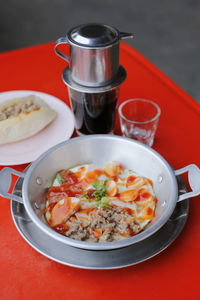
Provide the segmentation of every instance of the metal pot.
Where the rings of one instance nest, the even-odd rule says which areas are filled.
[[[0,195],[7,198],[23,203],[30,218],[37,226],[39,230],[41,230],[56,240],[69,245],[80,248],[94,250],[104,250],[120,248],[136,243],[152,235],[164,225],[170,217],[173,212],[177,202],[200,194],[200,170],[195,164],[189,165],[182,169],[174,171],[162,156],[152,149],[138,142],[122,137],[110,135],[90,135],[87,136],[75,138],[57,145],[47,151],[31,164],[26,173],[22,173],[7,167],[0,172]],[[96,243],[87,242],[74,240],[66,237],[56,232],[46,224],[43,216],[44,202],[44,194],[46,190],[51,184],[56,172],[62,169],[69,168],[81,164],[90,163],[94,163],[101,167],[107,162],[112,160],[116,160],[121,162],[127,167],[134,170],[138,173],[151,179],[154,184],[154,188],[158,201],[155,216],[150,225],[142,232],[130,238],[118,242]],[[22,198],[17,195],[6,193],[9,189],[11,181],[11,173],[23,178]],[[186,172],[188,172],[189,181],[192,191],[178,196],[178,188],[176,176]]]
[[[71,29],[67,34],[67,36],[59,38],[56,42],[55,51],[59,56],[68,62],[71,73],[72,80],[81,85],[88,86],[102,86],[107,85],[118,77],[119,67],[119,43],[121,39],[133,38],[132,34],[120,32],[113,27],[102,24],[93,23],[91,24],[84,24]],[[70,58],[56,48],[61,44],[69,44],[70,48]]]

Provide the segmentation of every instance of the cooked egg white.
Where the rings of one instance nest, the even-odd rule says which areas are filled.
[[[137,228],[138,232],[144,229],[152,220],[154,216],[156,207],[156,200],[154,191],[150,180],[141,176],[132,170],[124,169],[120,163],[115,162],[111,162],[104,167],[102,173],[100,171],[98,176],[94,174],[94,178],[92,182],[92,171],[99,169],[93,164],[85,164],[68,169],[72,172],[76,174],[80,181],[88,182],[88,185],[84,189],[84,193],[91,189],[95,190],[93,183],[97,181],[105,181],[107,205],[111,207],[127,208],[131,218],[133,218]],[[57,224],[60,219],[65,220],[65,215],[74,215],[77,219],[85,224],[89,224],[91,219],[89,209],[98,208],[99,202],[92,198],[86,197],[82,194],[80,198],[70,197],[70,210],[65,213],[62,207],[66,206],[66,199],[60,199],[51,212],[48,209],[49,201],[46,201],[46,206],[47,210],[45,215],[48,222],[53,222],[53,224]],[[58,173],[53,182],[53,186],[58,186],[62,184],[62,179]],[[124,239],[121,234],[115,234],[115,240],[119,240]],[[107,239],[103,234],[99,240],[101,242]],[[63,214],[61,217],[56,214]]]

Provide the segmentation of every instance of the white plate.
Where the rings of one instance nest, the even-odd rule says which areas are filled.
[[[0,145],[0,165],[15,165],[27,163],[31,162],[38,158],[41,154],[53,146],[57,144],[70,138],[74,130],[74,118],[72,113],[68,106],[63,102],[57,98],[51,95],[45,93],[33,91],[11,91],[7,92],[0,93],[0,102],[14,98],[29,95],[37,95],[43,100],[53,109],[58,113],[56,119],[45,128],[41,131],[35,135],[31,137],[18,142]]]

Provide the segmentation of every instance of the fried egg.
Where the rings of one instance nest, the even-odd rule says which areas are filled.
[[[64,226],[62,233],[72,238],[87,241],[104,242],[121,240],[132,236],[142,231],[153,220],[155,213],[157,200],[154,192],[153,185],[151,180],[138,174],[133,170],[127,169],[119,162],[114,161],[108,163],[101,169],[93,164],[87,164],[74,167],[57,173],[52,184],[52,193],[49,193],[46,202],[46,209],[45,216],[47,221],[51,227]],[[56,193],[58,194],[57,200]]]

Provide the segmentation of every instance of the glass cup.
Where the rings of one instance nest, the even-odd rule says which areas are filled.
[[[161,111],[158,105],[152,101],[143,99],[131,99],[122,103],[119,107],[120,125],[123,136],[133,139],[137,140],[151,147],[153,144],[156,131]]]

